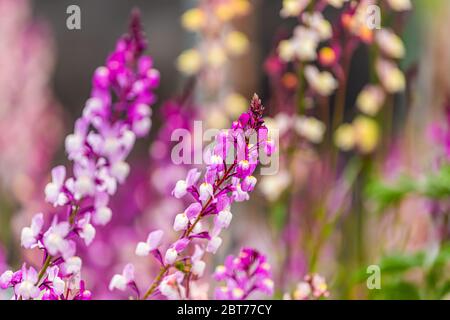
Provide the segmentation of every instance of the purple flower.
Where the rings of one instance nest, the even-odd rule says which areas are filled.
[[[213,277],[218,281],[224,281],[226,285],[216,289],[215,294],[216,299],[244,300],[253,292],[258,291],[270,296],[273,294],[274,284],[272,279],[270,266],[266,261],[266,257],[254,249],[248,248],[243,248],[238,257],[232,256],[228,256],[224,264],[217,267]]]
[[[131,264],[127,264],[124,268],[122,274],[117,274],[113,276],[109,285],[109,290],[112,290],[117,289],[122,291],[126,290],[127,286],[133,283],[134,281],[134,273],[135,269],[133,265]]]
[[[105,66],[100,67],[94,72],[91,95],[86,104],[80,118],[76,121],[74,132],[66,138],[65,145],[68,158],[73,161],[72,177],[64,166],[57,166],[52,171],[52,180],[45,188],[46,201],[68,213],[67,220],[58,219],[56,215],[48,229],[43,231],[43,214],[37,214],[33,219],[31,226],[23,229],[21,238],[24,248],[32,248],[37,246],[44,251],[45,259],[39,278],[35,270],[22,268],[23,278],[19,284],[9,279],[10,272],[3,275],[2,286],[14,286],[17,297],[25,299],[36,298],[41,286],[45,287],[44,299],[64,298],[83,299],[90,299],[90,292],[84,289],[84,282],[80,281],[81,259],[75,256],[76,250],[76,237],[81,238],[88,247],[94,239],[96,232],[94,225],[106,225],[111,219],[112,213],[108,206],[109,196],[115,195],[118,185],[124,182],[130,171],[129,165],[125,161],[131,151],[137,137],[145,136],[150,128],[151,105],[156,101],[153,91],[159,84],[159,74],[152,66],[151,58],[143,55],[146,45],[140,24],[139,13],[133,12],[129,34],[122,37],[117,43],[115,51],[109,55]],[[61,292],[62,280],[77,286],[70,288],[70,292],[79,292],[75,295]],[[122,288],[123,278],[117,277],[111,286]],[[129,282],[131,271],[128,267],[122,276]],[[62,274],[57,265],[61,265]]]

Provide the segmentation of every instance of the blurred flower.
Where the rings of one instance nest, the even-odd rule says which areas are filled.
[[[286,300],[292,300],[290,299],[299,300],[314,300],[328,297],[329,293],[327,289],[327,285],[324,278],[316,273],[312,275],[308,275],[304,277],[304,281],[299,282],[296,287],[292,294],[288,293],[285,293],[284,298]]]
[[[225,264],[217,267],[213,277],[218,281],[224,281],[227,286],[222,286],[216,289],[215,295],[216,299],[237,300],[244,300],[248,298],[250,294],[256,291],[260,291],[267,295],[272,296],[274,289],[274,284],[271,273],[271,267],[266,261],[266,257],[254,249],[250,248],[243,248],[237,257],[231,255],[226,258]]]
[[[282,9],[280,13],[282,17],[296,17],[300,15],[310,3],[310,0],[283,0],[282,6],[283,5]]]
[[[309,65],[305,67],[305,75],[306,79],[311,87],[319,94],[323,96],[328,96],[332,94],[338,87],[338,83],[331,73],[327,71],[319,71],[316,66]]]
[[[305,137],[309,141],[313,143],[319,143],[322,141],[326,128],[325,124],[319,120],[315,118],[311,117],[300,116],[296,118],[294,126],[297,133],[301,136]]]
[[[387,1],[389,5],[393,10],[400,11],[407,11],[411,9],[412,7],[411,1],[409,0],[387,0]]]
[[[376,61],[376,70],[381,82],[383,86],[387,91],[387,92],[392,94],[397,93],[404,90],[406,85],[406,80],[404,75],[400,69],[392,62],[387,60],[380,59]]]
[[[359,110],[364,113],[371,116],[375,116],[378,112],[382,106],[385,100],[385,94],[382,88],[377,85],[367,85],[358,95],[356,103]]]
[[[392,30],[386,29],[382,29],[375,32],[375,38],[378,46],[380,47],[384,54],[386,54],[389,58],[398,59],[403,58],[405,54],[405,49],[402,41]]]

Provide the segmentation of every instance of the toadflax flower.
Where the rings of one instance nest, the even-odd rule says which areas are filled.
[[[188,283],[202,276],[206,265],[202,259],[204,252],[216,253],[222,244],[221,231],[229,226],[232,219],[231,206],[233,202],[248,200],[250,191],[252,192],[256,183],[256,179],[253,174],[259,162],[259,153],[268,150],[273,153],[274,144],[266,148],[271,143],[268,139],[268,130],[265,126],[262,116],[264,108],[258,96],[254,95],[249,110],[241,115],[232,125],[231,129],[218,133],[215,138],[215,143],[208,154],[208,160],[222,158],[223,162],[221,166],[217,161],[208,161],[204,177],[200,180],[200,172],[194,168],[189,172],[185,180],[178,181],[172,193],[178,199],[188,195],[194,200],[185,211],[176,216],[173,226],[180,234],[177,240],[169,245],[163,256],[156,247],[154,254],[160,264],[160,272],[142,298],[146,299],[158,292],[170,299],[177,298],[189,298]],[[267,290],[272,285],[266,280],[257,285]],[[138,254],[148,248],[146,244],[138,244],[139,250],[136,250]],[[211,227],[206,229],[208,217],[214,217]],[[196,245],[194,253],[188,248],[192,245]],[[258,261],[265,260],[258,255]]]
[[[295,289],[292,293],[285,293],[283,298],[286,300],[315,300],[329,297],[328,287],[326,283],[325,278],[316,273],[311,275],[306,275],[303,280],[298,283]]]
[[[81,117],[76,121],[74,132],[66,138],[65,145],[68,158],[73,161],[72,177],[64,166],[58,166],[52,170],[52,180],[45,188],[46,201],[58,208],[58,212],[67,212],[65,219],[55,214],[51,224],[47,229],[43,228],[44,221],[42,212],[33,217],[31,226],[23,229],[21,237],[22,245],[26,248],[38,247],[44,254],[44,263],[39,273],[35,269],[23,267],[20,274],[9,279],[11,272],[5,273],[2,279],[2,287],[14,287],[16,298],[25,299],[36,298],[43,292],[44,299],[90,299],[90,292],[84,289],[84,282],[80,280],[81,259],[75,256],[77,238],[81,238],[88,247],[94,239],[96,231],[94,225],[104,225],[110,221],[112,213],[108,206],[110,196],[114,195],[118,185],[124,182],[130,170],[129,166],[125,161],[132,149],[136,139],[147,134],[151,125],[151,106],[156,100],[153,90],[159,85],[159,72],[153,68],[153,63],[151,57],[143,55],[146,45],[138,12],[133,12],[129,32],[118,41],[114,52],[108,56],[105,66],[98,67],[93,76],[91,96],[86,103]],[[116,277],[109,287],[122,289],[131,280],[132,268],[128,266],[121,277]],[[139,253],[143,254],[146,250],[151,251],[156,239],[151,238],[146,246],[140,248]]]
[[[270,296],[273,295],[274,283],[271,277],[271,270],[270,266],[266,261],[266,257],[254,249],[250,248],[243,248],[237,257],[231,255],[226,258],[225,264],[217,267],[213,277],[218,281],[224,281],[226,285],[216,289],[215,296],[217,299],[236,300],[245,300],[251,293],[258,291]]]

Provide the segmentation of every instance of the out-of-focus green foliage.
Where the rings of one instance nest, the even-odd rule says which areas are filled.
[[[450,292],[450,244],[445,244],[437,253],[427,252],[420,252],[413,254],[394,253],[381,258],[378,265],[381,272],[381,289],[368,290],[368,298],[373,299],[444,299]],[[365,269],[358,271],[355,277],[355,282],[363,284],[366,280],[368,276]]]
[[[375,179],[368,183],[365,191],[368,198],[373,200],[376,204],[379,211],[381,211],[386,208],[397,204],[407,196],[413,194],[424,196],[433,199],[443,199],[450,196],[450,165],[445,165],[437,172],[429,175],[423,179],[418,180],[407,176],[403,176],[394,183],[390,184]]]

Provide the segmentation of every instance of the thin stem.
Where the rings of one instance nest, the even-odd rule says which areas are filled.
[[[172,265],[167,265],[162,267],[159,273],[155,279],[152,284],[143,297],[143,300],[146,300],[155,290],[159,284],[162,279],[163,275],[169,270]],[[182,238],[187,238],[192,232],[196,225],[201,219],[205,211],[211,203],[214,197],[215,196],[211,196],[205,204],[194,222],[187,230],[183,235]],[[235,168],[235,163],[228,168],[223,176],[219,181],[216,186],[216,190],[219,189],[223,182],[229,178],[231,171]]]
[[[51,255],[47,255],[47,257],[41,270],[39,273],[37,283],[35,284],[39,284],[39,283],[42,279],[44,276],[46,271],[50,265],[51,263],[52,257]]]
[[[151,286],[144,295],[142,300],[146,300],[155,290],[159,284],[163,276],[168,270],[170,267],[170,265],[167,265],[162,268],[157,276],[153,282]]]

